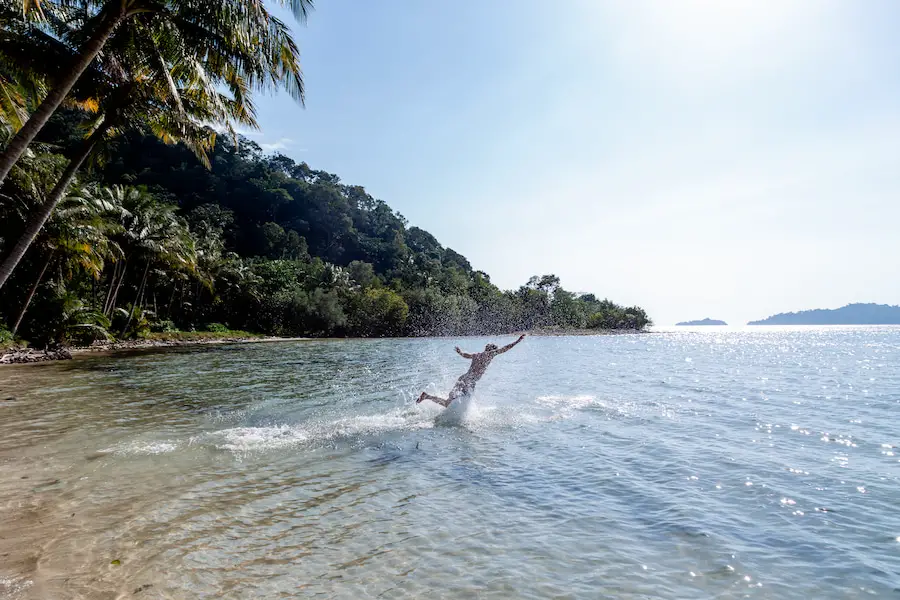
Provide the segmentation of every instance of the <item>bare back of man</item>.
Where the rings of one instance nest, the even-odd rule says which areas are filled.
[[[419,403],[428,399],[447,408],[455,399],[472,393],[478,380],[482,377],[494,357],[511,349],[525,338],[524,333],[516,341],[501,348],[493,344],[488,344],[483,352],[473,353],[465,353],[456,346],[455,351],[464,358],[471,359],[469,370],[459,378],[446,399],[423,392],[415,402]]]

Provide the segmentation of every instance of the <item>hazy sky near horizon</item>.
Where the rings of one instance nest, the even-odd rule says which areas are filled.
[[[307,25],[293,27],[302,52],[307,94],[305,111],[283,95],[258,101],[262,132],[253,138],[267,150],[278,151],[362,186],[466,257],[502,288],[518,287],[534,274],[556,273],[566,289],[593,292],[619,302],[644,306],[659,325],[709,316],[736,324],[780,312],[858,302],[900,303],[900,45],[896,35],[900,4],[891,0],[562,0],[556,4],[531,0],[491,0],[466,3],[318,0]]]

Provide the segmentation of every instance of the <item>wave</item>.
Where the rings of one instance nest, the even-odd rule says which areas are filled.
[[[180,446],[179,442],[168,441],[131,441],[118,444],[112,447],[99,450],[100,453],[122,455],[126,456],[133,455],[154,455],[170,453],[176,450]]]

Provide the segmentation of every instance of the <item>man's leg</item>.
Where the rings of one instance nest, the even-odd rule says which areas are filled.
[[[445,407],[448,407],[451,401],[450,399],[445,399],[435,396],[429,394],[423,391],[419,398],[416,402],[417,404],[427,399]]]

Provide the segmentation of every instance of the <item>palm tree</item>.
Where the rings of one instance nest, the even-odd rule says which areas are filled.
[[[68,36],[73,47],[77,47],[69,67],[61,72],[39,106],[18,131],[0,156],[0,184],[4,181],[11,169],[94,60],[116,36],[125,41],[143,33],[160,34],[183,45],[184,51],[208,66],[222,84],[245,97],[243,103],[248,106],[251,90],[285,88],[300,102],[303,98],[302,76],[299,65],[299,52],[285,24],[271,15],[261,0],[68,0],[21,0],[22,14],[45,24],[43,6],[50,6],[80,15],[82,26]],[[280,5],[290,7],[298,20],[304,22],[313,0],[278,0]],[[18,0],[0,0],[0,5],[8,11]]]
[[[36,80],[30,87],[20,73],[12,74],[5,64],[4,68],[0,68],[0,126],[3,130],[3,137],[7,138],[20,129],[28,117],[28,105],[34,103],[41,93],[42,81]],[[0,54],[0,61],[4,58]]]
[[[45,27],[36,27],[34,23],[21,19],[21,13],[11,12],[8,6],[10,0],[0,0],[0,142],[3,146],[28,121],[29,115],[47,94],[49,83],[58,79],[61,68],[71,60],[72,49],[66,41],[78,30],[79,21],[70,18],[69,12],[56,10],[39,13],[44,17]],[[78,84],[70,93],[63,104],[67,107],[76,108],[89,113],[96,113],[99,107],[97,97],[99,81],[106,79],[106,70],[114,66],[108,59],[101,68],[96,65],[85,73]]]
[[[218,123],[230,128],[233,122],[255,127],[254,110],[247,103],[248,94],[239,93],[229,96],[216,89],[216,80],[201,62],[183,53],[183,46],[164,36],[150,36],[154,44],[152,54],[123,47],[120,81],[109,84],[102,81],[96,83],[101,88],[96,95],[103,99],[98,107],[101,113],[90,127],[91,131],[75,152],[46,201],[31,214],[24,232],[0,266],[0,288],[4,284],[74,179],[78,170],[102,142],[124,131],[135,129],[148,129],[165,143],[185,143],[208,168],[207,152],[215,145],[215,131],[207,124]],[[238,90],[247,88],[246,81],[226,65],[233,84]]]
[[[17,13],[0,0],[0,125],[2,125],[5,142],[28,121],[29,113],[47,93],[46,78],[53,65],[58,64],[61,57],[49,55],[48,51],[59,49],[60,45],[50,42],[51,38],[43,32],[21,19],[21,11]],[[62,58],[67,58],[70,53],[66,50]]]
[[[189,231],[185,221],[177,215],[177,206],[159,201],[144,189],[138,187],[115,186],[93,190],[95,201],[122,207],[119,232],[114,238],[122,250],[121,268],[118,264],[112,274],[102,312],[108,317],[115,313],[120,290],[126,278],[128,265],[136,263],[144,268],[136,289],[134,299],[122,330],[123,335],[137,312],[143,308],[149,275],[154,264],[160,264],[168,271],[196,272],[197,254],[194,240]]]
[[[49,267],[56,260],[60,266],[71,278],[76,270],[85,272],[95,279],[99,279],[107,259],[115,260],[121,256],[121,249],[109,237],[121,228],[118,224],[120,207],[109,200],[88,194],[76,194],[63,198],[42,234],[43,242],[38,247],[46,252],[46,257],[35,281],[29,290],[18,316],[11,330],[13,334],[17,332],[36,292],[42,282]]]
[[[256,288],[261,282],[261,278],[253,272],[252,268],[237,254],[229,252],[223,256],[216,269],[216,290],[217,298],[223,302],[226,316],[233,316],[233,307],[235,299],[242,295],[252,302],[258,302],[260,298]]]

